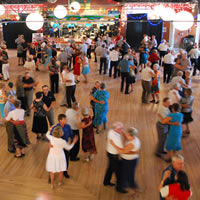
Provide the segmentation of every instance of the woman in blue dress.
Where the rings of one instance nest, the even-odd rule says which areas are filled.
[[[90,97],[90,101],[91,100],[95,102],[95,116],[93,122],[94,126],[97,128],[96,133],[99,133],[99,126],[103,124],[104,126],[104,130],[106,129],[107,117],[108,107],[108,103],[109,93],[105,90],[106,86],[105,83],[101,83],[100,86],[100,90],[98,90]]]
[[[51,62],[52,54],[52,50],[50,45],[48,44],[47,43],[47,48],[45,54],[46,59],[45,57],[45,59],[44,67],[45,69],[47,65]]]
[[[181,144],[182,133],[182,129],[181,124],[183,120],[183,114],[179,112],[180,108],[180,105],[176,103],[175,102],[172,106],[172,113],[167,116],[169,117],[164,118],[162,122],[170,125],[170,128],[166,145],[166,150],[167,148],[169,160],[171,159],[174,154],[178,151],[182,149]]]
[[[144,45],[143,43],[139,49],[140,53],[140,59],[141,70],[142,72],[143,68],[145,68],[148,60],[148,51],[149,53],[148,47],[146,43],[144,43]]]

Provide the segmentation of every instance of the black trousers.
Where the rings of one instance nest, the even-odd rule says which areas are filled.
[[[196,70],[198,69],[198,59],[195,59],[191,58],[191,63],[194,68],[193,72],[193,76],[197,75],[196,74]]]
[[[90,60],[91,58],[91,45],[90,45],[87,50],[87,56]]]
[[[72,57],[68,57],[68,66],[71,70],[72,58]]]
[[[23,97],[17,97],[21,102],[21,108],[25,110],[26,110],[26,97],[25,96]]]
[[[27,59],[27,51],[23,51],[22,57],[23,63],[24,65]]]
[[[121,72],[121,92],[123,92],[125,79],[126,79],[126,86],[125,93],[128,93],[129,91],[129,73],[127,72]]]
[[[117,69],[118,63],[118,61],[111,61],[110,63],[109,76],[110,77],[112,77],[112,69],[114,66],[114,78],[118,77],[117,76],[117,73],[119,78],[120,76],[120,71],[121,70]]]
[[[171,64],[165,64],[164,62],[164,69],[163,74],[164,72],[163,77],[163,82],[165,82],[169,83],[173,70],[173,65]]]
[[[70,151],[70,159],[72,160],[76,158],[79,152],[80,148],[80,137],[79,130],[72,130],[75,137],[76,134],[78,136],[78,140]]]
[[[57,74],[52,74],[54,75],[50,75],[50,84],[51,92],[54,93],[58,93],[59,85],[59,75]]]
[[[66,157],[67,169],[68,171],[69,165],[69,158],[70,152],[64,149],[65,157]]]
[[[72,102],[75,102],[76,100],[75,95],[76,85],[72,85],[74,86],[66,86],[66,100],[69,108],[73,107],[72,106]]]
[[[100,60],[100,67],[99,74],[103,73],[102,72],[102,68],[104,64],[104,74],[106,74],[107,68],[107,58],[105,58],[101,57]]]
[[[121,168],[121,177],[120,188],[124,189],[127,188],[137,188],[137,184],[135,182],[135,173],[138,161],[138,158],[132,160],[128,160],[122,159]]]
[[[117,181],[116,186],[117,189],[121,189],[120,186],[120,168],[121,162],[118,157],[118,155],[114,155],[107,152],[108,160],[108,165],[104,179],[104,184],[109,184],[112,177],[112,174],[115,173]]]
[[[159,51],[160,55],[160,66],[161,64],[162,58],[168,53],[165,51]]]

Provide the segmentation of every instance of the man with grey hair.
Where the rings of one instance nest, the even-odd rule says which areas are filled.
[[[13,139],[16,134],[17,138],[16,136],[18,143],[17,141],[16,148],[17,154],[14,156],[17,158],[19,158],[23,156],[24,154],[24,147],[26,147],[26,144],[30,144],[26,132],[26,127],[24,119],[25,112],[24,109],[21,109],[21,101],[17,99],[16,99],[14,103],[15,109],[9,112],[5,120],[8,122],[11,122],[14,126],[12,131],[13,137]]]
[[[149,100],[149,96],[151,92],[151,82],[153,75],[154,77],[154,72],[151,68],[151,62],[147,62],[147,67],[142,70],[141,74],[142,86],[143,90],[142,95],[142,103],[146,104],[150,102],[147,101]]]
[[[76,135],[78,136],[78,140],[76,144],[74,146],[70,151],[70,160],[73,161],[78,161],[81,159],[76,156],[78,155],[80,148],[80,136],[78,122],[80,120],[78,113],[80,106],[81,105],[77,102],[75,102],[72,104],[72,108],[68,109],[67,110],[65,114],[67,118],[68,122],[68,123],[70,126],[72,130],[74,136]],[[76,119],[78,119],[79,117],[79,120]]]
[[[177,154],[172,157],[172,162],[167,168],[163,170],[160,186],[161,189],[163,186],[175,183],[175,177],[178,172],[182,170],[183,170],[184,166],[184,157],[182,155],[178,154]],[[160,197],[161,200],[164,200],[164,198]]]
[[[9,121],[5,123],[6,130],[8,138],[8,151],[11,153],[15,153],[14,140],[14,135],[13,133],[14,129],[14,125]],[[15,111],[15,105],[14,107],[15,100],[15,96],[11,95],[9,95],[8,98],[8,100],[5,105],[4,109],[5,115],[5,119],[8,116],[9,112],[13,111],[14,109]]]
[[[108,165],[104,179],[104,183],[103,181],[104,186],[113,186],[116,184],[111,183],[112,174],[115,173],[117,181],[116,186],[116,190],[123,193],[123,192],[120,187],[120,167],[119,152],[111,145],[110,140],[112,139],[113,141],[118,147],[123,148],[122,139],[121,140],[121,135],[123,131],[124,127],[123,123],[119,122],[114,122],[112,126],[112,129],[108,131],[107,140],[107,148],[106,146],[108,161]]]

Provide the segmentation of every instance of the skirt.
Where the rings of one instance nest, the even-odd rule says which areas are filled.
[[[48,129],[48,125],[47,120],[45,115],[45,117],[37,116],[34,115],[32,128],[32,132],[36,133],[36,134],[40,133],[44,134],[47,133]]]
[[[89,66],[84,66],[82,69],[82,74],[85,75],[89,74],[90,70],[89,71]]]
[[[184,124],[189,123],[193,121],[192,114],[192,112],[182,112],[184,116],[182,124]]]
[[[17,56],[18,58],[23,57],[23,53],[17,53]]]
[[[129,76],[129,83],[131,84],[135,83],[135,76]]]
[[[49,172],[55,173],[60,172],[62,172],[67,170],[67,166],[66,159],[64,154],[64,150],[62,154],[56,154],[58,155],[53,154],[50,152],[49,152],[46,163],[46,170]]]

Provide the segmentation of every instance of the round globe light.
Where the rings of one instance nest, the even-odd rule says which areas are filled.
[[[26,19],[26,24],[29,29],[36,31],[42,28],[44,23],[44,20],[42,16],[38,13],[32,13],[28,15]]]
[[[57,0],[48,0],[49,3],[53,3],[52,4],[57,2]]]
[[[0,5],[0,15],[4,15],[5,13],[5,7],[2,5]]]
[[[155,10],[151,10],[147,15],[149,20],[156,20],[160,19],[160,17]]]
[[[60,5],[56,6],[56,8],[54,9],[54,13],[55,17],[59,19],[63,19],[67,14],[67,11],[65,7],[61,5]]]
[[[180,11],[182,12],[178,12],[175,16],[173,24],[174,24],[175,28],[181,31],[187,30],[191,28],[194,22],[194,18],[192,14],[186,11]]]
[[[165,7],[161,5],[157,5],[159,6],[155,6],[154,9],[158,16],[159,15],[161,17],[163,12],[165,12]]]
[[[70,5],[70,11],[73,12],[78,12],[79,11],[81,6],[80,5],[78,2],[72,2]]]
[[[176,14],[174,9],[168,7],[164,9],[161,14],[161,18],[165,21],[173,21],[175,17]]]

